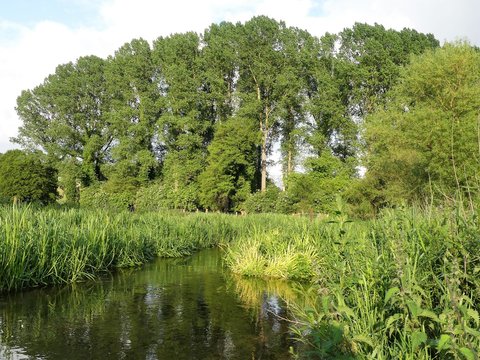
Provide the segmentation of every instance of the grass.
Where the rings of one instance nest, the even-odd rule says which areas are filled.
[[[96,274],[116,268],[139,266],[157,256],[164,257],[178,257],[188,255],[199,249],[215,246],[221,242],[228,241],[236,236],[235,222],[225,215],[207,216],[203,214],[184,216],[177,214],[153,214],[112,213],[105,211],[99,211],[72,209],[65,210],[53,209],[36,209],[27,206],[15,207],[0,207],[0,291],[7,291],[21,288],[72,282],[94,278]]]
[[[255,228],[269,231],[284,226],[285,217],[269,215],[262,215],[251,217],[240,217],[222,214],[185,214],[173,212],[161,213],[149,213],[111,212],[104,210],[92,210],[69,208],[37,208],[30,206],[0,206],[0,293],[23,288],[75,282],[94,278],[100,273],[109,271],[113,269],[139,266],[156,257],[180,257],[189,255],[198,250],[228,243],[244,234],[251,234]]]
[[[351,222],[340,214],[329,219],[294,225],[285,220],[282,228],[255,231],[251,234],[245,234],[227,247],[227,262],[233,271],[242,275],[304,280],[314,284],[317,302],[314,306],[296,306],[295,311],[297,324],[294,328],[297,338],[306,344],[308,351],[304,351],[298,357],[321,359],[339,358],[350,359],[478,359],[480,346],[480,324],[478,308],[480,297],[480,233],[477,213],[453,209],[444,210],[408,208],[386,211],[373,221]]]

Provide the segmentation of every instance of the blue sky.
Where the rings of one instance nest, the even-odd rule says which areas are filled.
[[[175,32],[195,31],[201,32],[213,22],[226,21],[245,21],[255,15],[266,15],[286,22],[288,26],[297,26],[319,36],[327,32],[335,33],[358,22],[379,23],[388,28],[400,29],[407,27],[423,32],[431,32],[441,41],[452,41],[458,38],[467,38],[473,43],[480,46],[480,28],[477,17],[480,12],[480,0],[364,0],[0,0],[0,99],[0,153],[12,148],[9,138],[16,135],[20,122],[14,110],[17,96],[24,90],[32,88],[41,83],[45,77],[54,72],[56,65],[75,60],[79,57],[92,54],[105,57],[111,54],[123,44],[134,38],[142,37],[150,41],[160,36],[165,36]]]
[[[46,20],[54,21],[68,24],[74,27],[94,25],[98,18],[98,6],[99,2],[96,3],[92,1],[58,0],[7,0],[1,6],[0,19],[32,26],[38,22]]]

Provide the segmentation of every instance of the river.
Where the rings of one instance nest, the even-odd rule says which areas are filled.
[[[0,295],[0,359],[241,359],[290,359],[289,348],[295,346],[287,319],[290,315],[283,299],[298,296],[293,285],[285,282],[248,279],[237,277],[224,268],[220,249],[203,250],[192,256],[179,259],[158,259],[140,269],[120,270],[113,274],[104,275],[100,279],[66,286],[42,288]]]

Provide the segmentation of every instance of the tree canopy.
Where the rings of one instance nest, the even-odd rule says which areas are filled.
[[[361,159],[367,165],[369,182],[393,184],[382,158],[420,153],[419,147],[402,145],[406,142],[419,144],[414,135],[420,136],[421,131],[412,126],[405,127],[417,132],[410,137],[403,131],[385,126],[393,117],[402,118],[424,116],[426,128],[432,104],[417,98],[420,85],[413,80],[419,70],[434,76],[440,88],[447,89],[439,81],[451,81],[446,62],[424,71],[418,57],[409,65],[413,56],[432,57],[440,43],[430,34],[423,34],[411,29],[391,30],[379,25],[357,24],[337,34],[326,34],[319,38],[305,31],[264,16],[257,16],[243,23],[214,23],[202,34],[190,32],[158,38],[151,44],[140,38],[127,43],[106,59],[88,56],[58,67],[44,82],[33,89],[23,91],[16,103],[22,125],[14,141],[26,148],[45,152],[49,160],[59,171],[60,183],[69,201],[79,201],[80,196],[107,199],[121,197],[120,203],[132,205],[141,194],[157,194],[163,207],[191,210],[202,208],[226,211],[243,210],[245,201],[258,191],[265,193],[272,182],[268,169],[275,148],[280,155],[284,193],[273,191],[248,201],[254,207],[255,199],[279,197],[288,211],[329,211],[336,198],[359,181],[356,169]],[[472,171],[460,155],[454,155],[455,186],[464,188],[468,181],[461,174]],[[427,171],[429,179],[443,189],[451,182],[446,174],[435,173],[433,153],[431,158],[421,160],[429,163],[432,169]],[[383,151],[375,136],[383,131],[389,133],[381,138],[385,144],[391,139],[399,144],[399,152],[392,143],[384,146],[389,152]],[[415,186],[407,191],[423,197],[426,187]],[[402,113],[400,99],[408,99],[408,112]],[[465,141],[459,139],[454,150],[459,152]],[[388,189],[383,184],[373,189]],[[467,115],[458,113],[456,119]],[[408,170],[410,175],[419,171]]]

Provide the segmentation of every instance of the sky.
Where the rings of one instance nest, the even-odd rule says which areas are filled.
[[[91,55],[106,57],[125,43],[140,37],[149,41],[173,33],[190,31],[203,32],[210,24],[222,21],[243,22],[256,15],[264,15],[286,22],[287,26],[293,26],[308,30],[313,35],[321,36],[326,32],[335,33],[352,26],[355,22],[378,23],[397,30],[407,27],[426,33],[433,33],[442,44],[446,41],[467,40],[480,47],[480,27],[477,20],[480,13],[480,1],[476,0],[267,0],[20,0],[0,0],[0,153],[16,147],[8,139],[15,136],[21,123],[15,111],[16,99],[23,90],[31,89],[42,83],[46,77],[54,72],[57,65],[73,61],[82,56]]]

